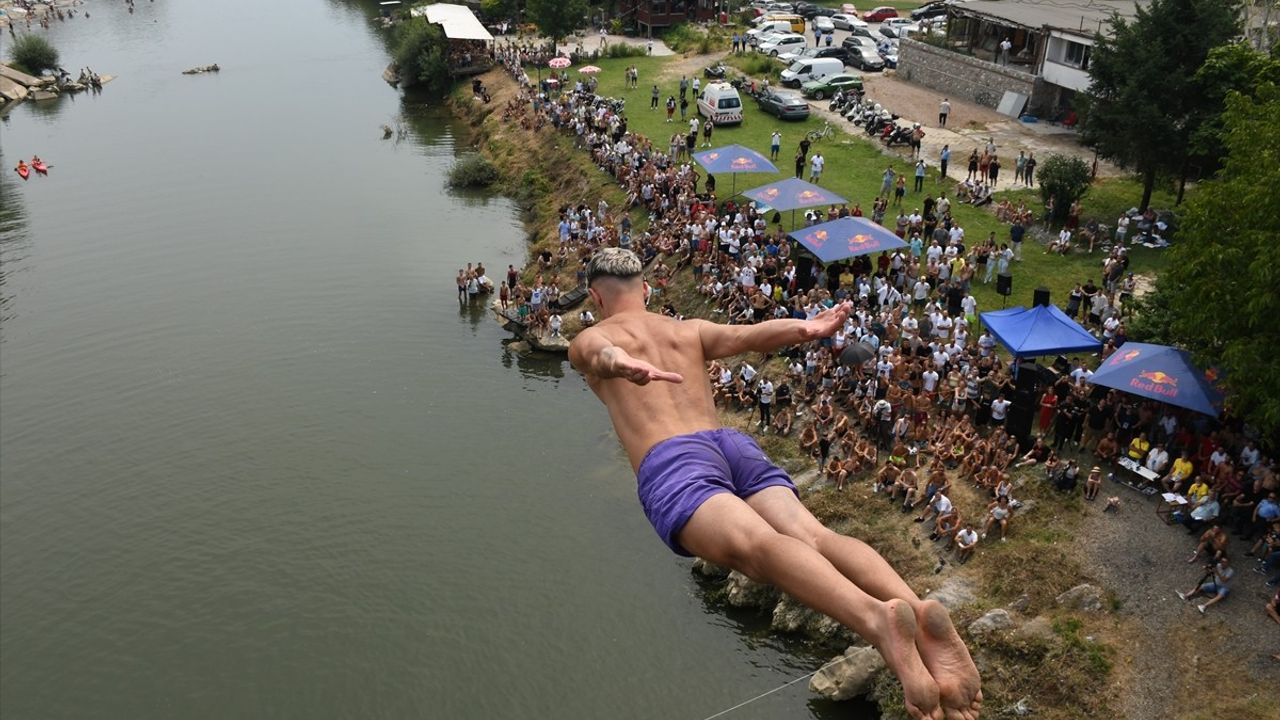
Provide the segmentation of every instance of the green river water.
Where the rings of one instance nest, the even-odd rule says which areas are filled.
[[[91,18],[58,23],[48,33],[74,76],[83,65],[118,76],[100,95],[16,107],[0,128],[0,585],[0,716],[7,720],[93,718],[702,718],[817,667],[815,655],[762,632],[759,620],[724,613],[652,533],[636,502],[633,479],[600,406],[564,362],[512,354],[499,327],[478,308],[459,308],[452,283],[456,268],[477,260],[496,270],[523,260],[523,235],[515,209],[503,199],[450,193],[441,180],[459,149],[459,131],[433,103],[405,99],[378,79],[388,57],[369,2],[140,0],[131,16],[120,3],[90,3]],[[803,682],[726,716],[731,719],[858,716],[814,699]],[[23,182],[8,168],[36,153],[52,165],[51,175]],[[400,143],[381,140],[379,127],[402,113],[411,133]],[[181,69],[215,62],[220,75],[183,76]]]

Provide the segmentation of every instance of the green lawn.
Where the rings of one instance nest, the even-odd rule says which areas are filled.
[[[663,76],[664,66],[681,58],[645,58],[601,59],[602,72],[597,77],[601,94],[626,98],[629,128],[650,138],[658,148],[665,148],[672,134],[687,129],[686,124],[665,122],[665,109],[648,110],[650,90],[654,82],[658,82],[662,99],[678,93],[679,76]],[[827,160],[822,185],[848,198],[850,205],[860,203],[867,216],[880,187],[882,173],[887,165],[911,177],[914,165],[902,154],[890,157],[881,153],[878,143],[859,135],[838,134],[815,143],[810,153],[821,152]],[[1054,303],[1062,305],[1073,284],[1090,278],[1099,279],[1102,256],[1079,254],[1063,257],[1046,255],[1029,234],[1024,247],[1024,261],[1013,265],[1014,289],[1008,305],[1029,305],[1036,286],[1049,287]],[[802,122],[782,122],[760,112],[751,99],[744,97],[744,122],[738,127],[717,127],[714,137],[715,145],[742,144],[768,155],[770,135],[778,127],[784,140],[778,163],[780,174],[746,174],[736,178],[736,188],[742,190],[790,176],[797,144],[805,132],[822,127],[822,121],[815,118]],[[1008,240],[1008,227],[987,210],[953,204],[953,216],[964,229],[970,245],[994,232],[1000,242]],[[1103,184],[1091,200],[1127,206],[1141,196],[1119,180],[1115,185]],[[1138,273],[1158,270],[1164,263],[1161,253],[1137,247],[1132,254],[1132,269]],[[994,284],[976,283],[974,293],[981,311],[1001,307],[1003,298],[995,293]],[[945,189],[950,198],[954,193],[954,184],[949,181],[939,184],[935,168],[930,168],[924,188],[932,194]],[[640,69],[639,89],[625,89],[623,69],[632,63]],[[908,211],[922,207],[923,195],[908,191],[904,205]],[[732,178],[718,177],[718,188],[723,196],[735,185]],[[790,228],[790,213],[783,213],[784,225]],[[1030,198],[1028,206],[1039,207],[1038,199]],[[892,206],[888,215],[891,219],[897,212]]]

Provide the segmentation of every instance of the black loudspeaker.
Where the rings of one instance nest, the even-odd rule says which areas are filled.
[[[1068,373],[1071,369],[1071,365],[1065,355],[1059,355],[1054,359],[1052,368],[1059,373]]]
[[[1034,406],[1015,400],[1010,406],[1007,411],[1005,426],[1006,431],[1018,440],[1020,452],[1025,452],[1033,442],[1032,433],[1033,420],[1035,416]]]
[[[1016,372],[1015,387],[1019,393],[1037,393],[1046,382],[1040,366],[1033,362],[1023,362],[1018,365]]]
[[[800,255],[795,258],[796,266],[796,278],[799,289],[803,291],[807,291],[813,287],[814,283],[811,273],[813,266],[813,259],[804,255]]]
[[[998,294],[1006,297],[1012,294],[1012,275],[1007,273],[1001,273],[997,275],[997,282],[996,291]]]
[[[1039,287],[1034,290],[1033,306],[1050,306],[1050,289],[1043,287]]]

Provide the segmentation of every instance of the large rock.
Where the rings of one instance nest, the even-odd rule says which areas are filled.
[[[976,599],[975,589],[970,581],[958,575],[954,575],[949,578],[938,588],[927,594],[926,598],[936,600],[949,610],[953,611],[962,606],[973,603]]]
[[[772,609],[778,602],[780,595],[779,591],[771,585],[756,582],[736,570],[728,574],[725,589],[725,596],[729,604],[735,607],[746,608]]]
[[[866,646],[851,647],[841,656],[815,674],[809,684],[810,690],[830,700],[841,701],[865,695],[871,692],[875,675],[885,668],[884,660],[874,648]]]
[[[1097,612],[1103,610],[1103,596],[1100,588],[1089,584],[1080,584],[1057,596],[1056,601],[1059,606],[1090,612]]]
[[[692,565],[692,570],[696,573],[705,577],[716,579],[722,579],[728,576],[730,572],[729,569],[710,562],[702,558],[695,558]]]
[[[1014,622],[1007,610],[1003,609],[993,609],[969,624],[968,628],[970,635],[980,635],[1007,630],[1014,626]]]
[[[858,639],[855,634],[830,617],[809,608],[789,596],[784,594],[773,609],[771,628],[777,631],[803,633],[813,638],[851,643]]]

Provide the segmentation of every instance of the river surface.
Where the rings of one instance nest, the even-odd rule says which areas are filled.
[[[497,274],[524,254],[518,215],[503,199],[449,193],[441,180],[459,149],[459,129],[432,103],[404,99],[378,79],[388,55],[368,5],[311,0],[139,1],[132,16],[118,3],[90,3],[91,18],[60,23],[48,33],[74,75],[83,65],[118,76],[100,95],[18,106],[0,128],[0,572],[0,715],[7,720],[79,718],[702,718],[816,668],[816,657],[709,603],[684,562],[665,551],[640,513],[631,476],[600,406],[565,363],[510,353],[496,324],[478,307],[459,307],[451,284],[457,267],[481,260]],[[831,715],[800,683],[725,717],[792,718]],[[52,165],[51,175],[22,182],[9,168],[36,153]],[[401,142],[380,140],[380,126],[403,114],[408,134]],[[184,76],[181,69],[215,62],[221,74]]]

